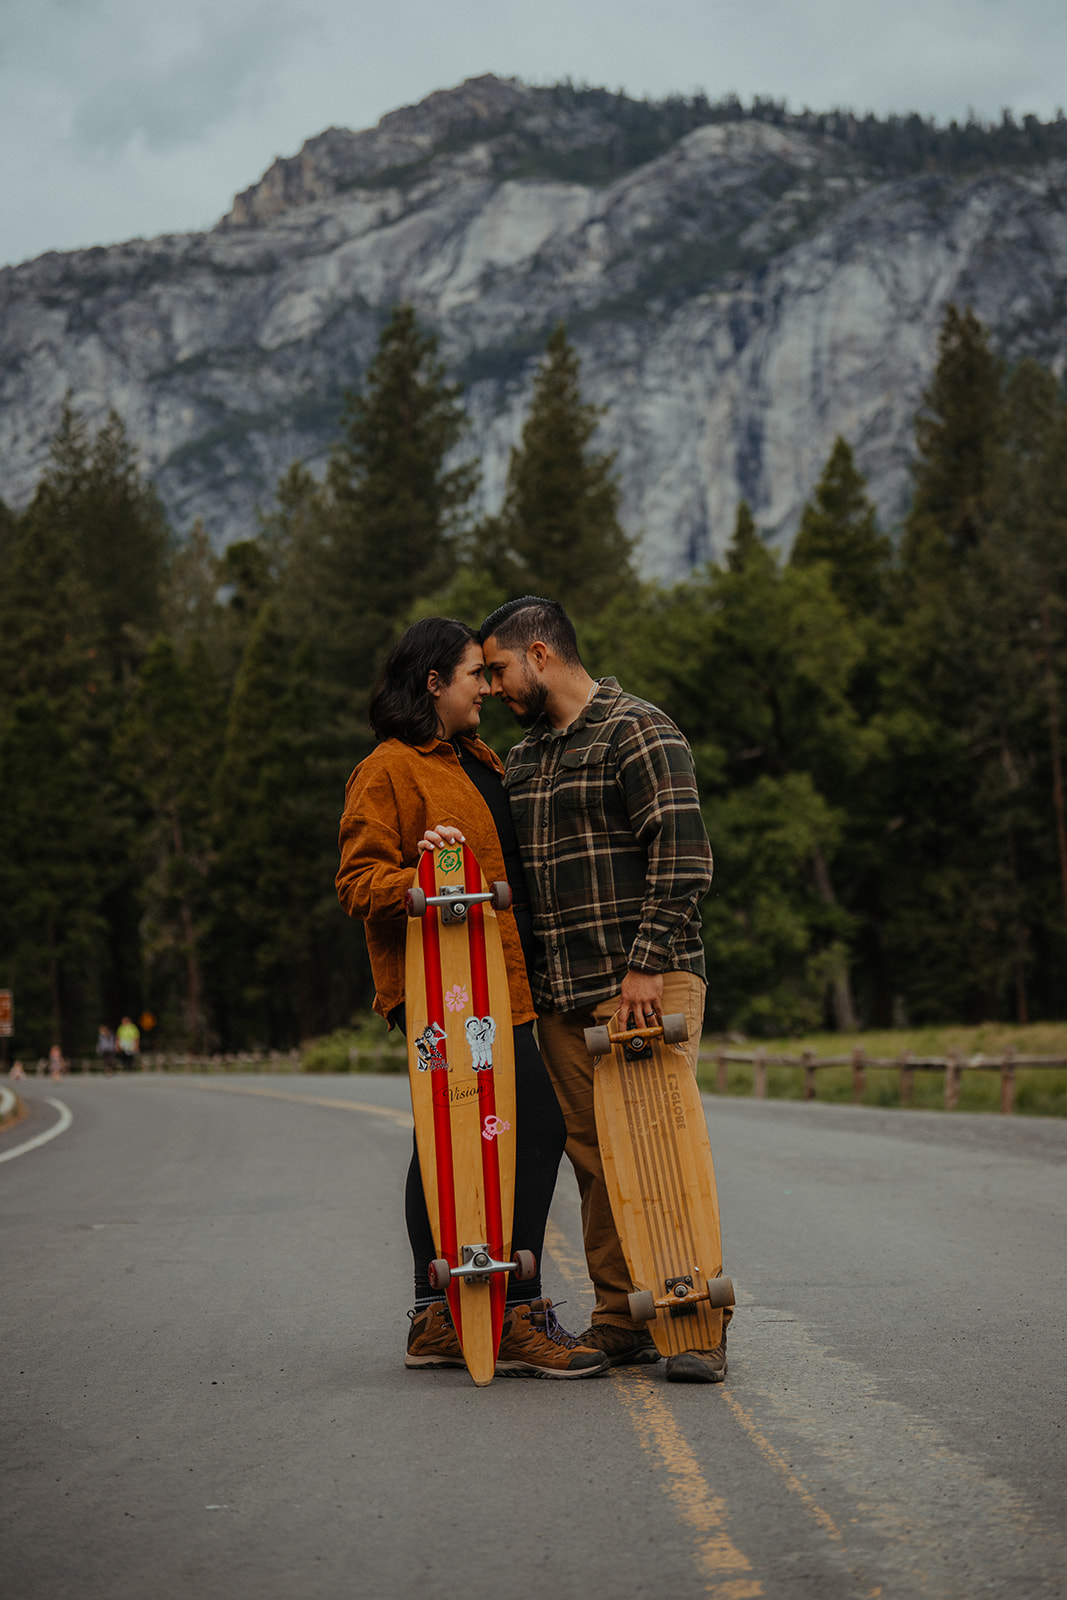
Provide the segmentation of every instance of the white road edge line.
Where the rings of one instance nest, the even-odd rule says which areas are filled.
[[[58,1123],[35,1137],[12,1149],[0,1154],[0,1163],[11,1160],[44,1144],[67,1130],[73,1122],[72,1112],[65,1104],[51,1097],[46,1097],[46,1102],[58,1110],[60,1115]]]

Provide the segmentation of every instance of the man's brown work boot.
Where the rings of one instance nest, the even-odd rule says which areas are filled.
[[[610,1366],[639,1365],[651,1364],[660,1360],[660,1354],[647,1328],[634,1325],[627,1327],[601,1322],[595,1323],[580,1336],[582,1344],[600,1349],[605,1353]]]
[[[724,1330],[721,1342],[715,1349],[683,1351],[667,1358],[665,1376],[668,1381],[683,1382],[716,1383],[723,1381],[727,1371],[726,1348],[726,1334]]]

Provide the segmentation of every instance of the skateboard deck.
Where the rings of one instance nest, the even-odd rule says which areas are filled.
[[[657,1348],[664,1357],[692,1349],[713,1349],[722,1341],[723,1307],[734,1303],[732,1283],[722,1276],[721,1237],[716,1185],[707,1126],[696,1081],[686,1057],[673,1047],[687,1038],[684,1016],[667,1016],[660,1027],[622,1031],[617,1014],[608,1026],[586,1029],[586,1045],[594,1056],[594,1103],[598,1136],[611,1207],[634,1288],[629,1307],[635,1321],[648,1323]]]
[[[431,1283],[444,1288],[468,1370],[477,1386],[492,1380],[501,1335],[508,1270],[512,1270],[511,1243],[515,1172],[515,1087],[513,1038],[508,983],[495,908],[511,904],[506,883],[488,889],[470,847],[458,845],[422,854],[407,900],[406,998],[411,1096],[423,1185],[438,1258],[431,1266]],[[532,1257],[520,1252],[519,1275],[533,1275]]]

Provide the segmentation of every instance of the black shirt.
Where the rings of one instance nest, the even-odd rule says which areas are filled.
[[[489,809],[500,841],[506,878],[512,890],[514,911],[529,976],[532,980],[536,950],[532,926],[532,916],[527,885],[516,832],[506,792],[500,774],[475,757],[458,738],[453,744],[463,770],[478,790]]]

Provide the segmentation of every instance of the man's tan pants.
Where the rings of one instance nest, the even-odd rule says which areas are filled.
[[[618,997],[601,1002],[595,1008],[567,1013],[542,1012],[538,1021],[538,1041],[566,1121],[568,1137],[566,1151],[575,1171],[581,1198],[584,1242],[589,1273],[597,1294],[593,1321],[631,1327],[627,1297],[633,1288],[609,1203],[597,1138],[593,1090],[593,1059],[585,1047],[584,1028],[608,1022],[618,1009]],[[664,974],[662,1013],[684,1013],[688,1027],[688,1042],[680,1048],[695,1075],[703,1017],[706,984],[690,972],[676,971]]]

